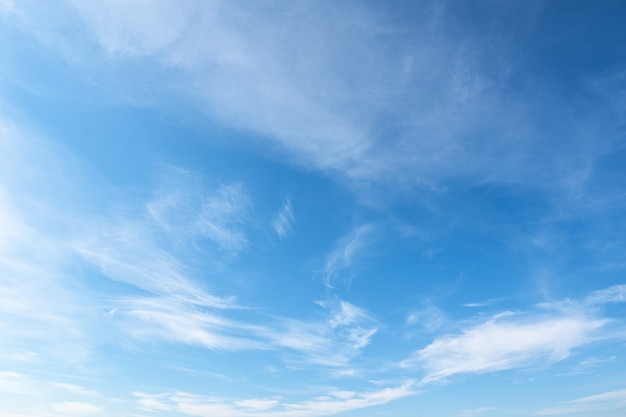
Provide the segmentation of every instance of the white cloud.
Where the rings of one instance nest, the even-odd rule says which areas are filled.
[[[167,183],[162,187],[151,205],[136,200],[125,203],[125,210],[111,210],[116,200],[99,209],[83,203],[77,196],[88,195],[91,185],[100,191],[93,199],[94,205],[110,191],[108,185],[99,186],[100,178],[67,151],[51,142],[29,136],[0,119],[0,126],[4,131],[0,144],[0,176],[4,180],[0,192],[0,225],[6,225],[7,232],[0,237],[0,322],[6,342],[3,348],[4,357],[45,360],[51,356],[69,364],[86,359],[93,345],[114,339],[115,333],[124,330],[141,337],[158,335],[170,330],[171,338],[212,348],[257,345],[248,338],[237,337],[244,325],[226,320],[214,311],[236,307],[233,298],[215,296],[196,281],[197,273],[184,264],[198,254],[189,241],[195,237],[209,239],[228,251],[238,250],[241,239],[224,238],[247,213],[249,202],[240,185],[222,184],[211,190],[179,187],[184,196],[169,205],[163,202]],[[100,270],[104,277],[130,285],[149,293],[151,297],[118,299],[118,295],[93,293],[83,281],[85,269],[93,266]],[[105,308],[135,319],[125,322],[105,313]],[[168,175],[169,180],[180,184],[187,173],[183,171],[179,176]],[[181,240],[175,244],[170,243],[174,234]],[[189,204],[182,200],[198,198]],[[100,331],[90,331],[95,325]],[[114,214],[103,215],[110,209]],[[212,312],[199,313],[209,308]],[[189,327],[176,327],[178,323]]]
[[[350,362],[364,347],[368,345],[378,329],[374,320],[366,311],[343,300],[333,299],[317,303],[329,312],[322,320],[298,320],[278,317],[277,324],[265,330],[263,336],[270,340],[270,344],[282,348],[286,348],[301,356],[298,361],[320,365],[341,368],[347,366]]]
[[[335,415],[341,413],[385,404],[392,401],[409,396],[414,395],[413,381],[409,381],[397,387],[388,387],[375,391],[358,392],[338,391],[332,391],[308,400],[290,401],[280,398],[250,398],[239,400],[231,400],[195,395],[181,392],[173,394],[136,394],[144,408],[146,403],[145,398],[156,399],[156,407],[145,407],[148,409],[174,411],[183,414],[204,417],[214,416],[231,417],[311,417]]]
[[[162,340],[199,346],[209,349],[224,350],[273,350],[279,352],[284,359],[292,364],[312,364],[336,368],[345,367],[371,340],[378,330],[376,323],[365,310],[342,300],[335,299],[317,303],[328,311],[323,317],[316,316],[308,319],[297,319],[286,317],[261,315],[254,310],[241,310],[237,320],[229,318],[225,310],[195,303],[191,300],[168,295],[151,297],[127,297],[117,299],[117,307],[112,313],[113,319],[134,338],[141,340]]]
[[[622,302],[626,302],[626,283],[621,285],[615,285],[608,288],[596,291],[591,294],[586,298],[585,303],[592,305],[600,305],[610,303]]]
[[[479,407],[479,408],[460,410],[457,414],[458,417],[472,417],[476,416],[493,411],[497,410],[497,408],[491,407]]]
[[[461,334],[439,337],[428,346],[418,351],[409,359],[403,362],[404,366],[411,367],[416,366],[425,370],[424,382],[431,382],[444,379],[457,374],[492,372],[519,368],[535,364],[539,361],[557,361],[567,358],[572,350],[594,340],[594,332],[606,324],[606,320],[592,318],[581,316],[559,316],[553,317],[545,316],[518,318],[514,315],[498,315],[481,324],[464,330]]]
[[[64,397],[71,398],[77,395],[95,397],[100,395],[95,391],[89,390],[83,387],[64,382],[42,379],[40,371],[35,375],[25,373],[8,371],[0,371],[0,398],[4,398],[3,393],[9,394],[7,404],[3,403],[2,416],[9,415],[13,407],[21,402],[25,404],[43,404],[48,401],[53,402]],[[74,414],[82,415],[96,413],[101,408],[87,402],[73,402],[67,401],[50,404],[53,409],[63,415]],[[47,417],[52,415],[47,412],[34,413],[23,414],[24,417],[42,416]],[[31,412],[40,409],[40,407],[32,407]],[[11,399],[16,399],[15,404]]]
[[[110,55],[148,55],[168,46],[177,40],[184,30],[185,23],[192,17],[190,13],[194,9],[189,7],[173,7],[174,3],[166,0],[150,1],[139,0],[133,6],[133,11],[129,10],[126,3],[115,0],[105,0],[100,7],[94,7],[83,2],[77,1],[72,2],[89,24],[104,50]]]
[[[426,302],[422,308],[410,311],[406,319],[406,324],[410,326],[418,326],[429,332],[432,332],[440,328],[446,321],[446,317],[443,311],[430,302]]]
[[[464,329],[459,333],[439,336],[427,346],[417,351],[400,364],[404,367],[422,369],[425,373],[422,382],[432,382],[446,379],[454,375],[503,371],[559,361],[569,357],[573,350],[595,342],[610,339],[623,339],[625,333],[618,321],[602,316],[600,306],[610,303],[622,301],[622,285],[617,285],[593,292],[587,297],[580,300],[568,299],[541,303],[536,306],[537,310],[524,313],[505,312],[494,315]]]
[[[321,306],[331,309],[331,317],[329,321],[329,325],[334,328],[340,326],[348,325],[360,322],[365,320],[372,321],[367,312],[356,306],[343,300],[331,300],[333,301],[319,302]]]
[[[410,27],[392,28],[388,20],[393,18],[384,7],[354,3],[331,6],[317,2],[295,5],[289,2],[244,7],[229,1],[194,2],[180,1],[135,2],[132,7],[124,2],[111,0],[99,2],[73,2],[56,24],[61,28],[71,25],[84,36],[66,37],[50,23],[31,29],[47,43],[51,39],[74,60],[82,54],[102,63],[100,81],[110,90],[128,85],[119,95],[143,96],[148,91],[174,90],[191,97],[199,110],[232,127],[257,133],[271,148],[279,148],[292,161],[342,175],[343,179],[371,180],[400,185],[408,183],[436,188],[448,178],[471,178],[477,181],[515,181],[531,179],[539,186],[541,181],[556,182],[581,170],[581,150],[589,151],[589,159],[598,152],[585,140],[571,142],[576,149],[561,151],[557,168],[548,154],[536,150],[550,143],[541,127],[530,122],[533,110],[529,95],[514,96],[504,85],[517,73],[513,64],[526,51],[510,47],[511,38],[499,36],[497,42],[482,43],[482,39],[467,38],[460,42],[449,35],[443,15],[454,14],[456,9],[440,6],[435,14],[427,3],[419,15],[421,20]],[[104,53],[100,57],[75,38],[94,40]],[[29,3],[22,7],[33,14],[50,12]],[[577,126],[580,122],[572,117],[565,125]],[[113,69],[122,66],[127,72],[121,76]],[[560,134],[577,134],[573,127]],[[566,169],[568,175],[549,175]],[[91,60],[81,64],[94,70]],[[147,70],[158,75],[146,77]],[[534,168],[538,163],[544,170]]]
[[[243,349],[268,349],[255,335],[260,327],[232,320],[199,304],[195,305],[189,301],[172,297],[131,298],[119,299],[119,306],[114,315],[119,316],[119,325],[127,331],[134,337],[141,340],[154,339],[173,341],[186,344],[201,346],[210,349],[238,350]]]
[[[93,397],[98,395],[97,391],[87,389],[83,387],[74,384],[58,382],[52,382],[49,384],[53,387],[58,388],[74,393],[81,395]]]
[[[150,411],[169,411],[173,409],[172,405],[168,403],[168,394],[150,394],[139,392],[134,392],[133,395],[137,398],[137,402],[140,404],[140,408]]]
[[[326,286],[332,288],[335,281],[341,279],[349,281],[350,274],[349,271],[353,263],[369,245],[376,229],[374,225],[370,224],[366,224],[357,227],[337,242],[335,248],[331,253],[327,255],[323,268],[319,271]]]
[[[584,415],[590,417],[600,415],[609,415],[609,413],[619,411],[626,412],[626,388],[580,398],[566,402],[558,406],[539,410],[536,414],[543,415],[573,415],[580,416]]]
[[[232,299],[214,296],[200,286],[190,277],[191,273],[176,255],[157,243],[149,230],[146,230],[142,221],[124,220],[120,223],[113,222],[109,223],[108,219],[104,219],[102,226],[96,228],[101,232],[92,233],[87,238],[75,240],[74,249],[87,262],[96,266],[108,277],[113,280],[123,282],[157,295],[169,295],[195,303],[220,308],[227,308],[233,305]]]
[[[275,215],[272,222],[272,225],[276,234],[282,239],[288,236],[292,230],[295,219],[292,206],[290,202],[287,198],[283,204],[283,206]]]
[[[101,408],[93,404],[84,402],[80,402],[64,401],[66,402],[56,403],[52,404],[52,408],[56,411],[61,413],[73,415],[83,415],[99,413],[101,410]]]
[[[0,392],[15,394],[27,394],[33,392],[33,381],[25,375],[21,373],[8,371],[0,371]]]
[[[271,399],[244,399],[246,400],[236,401],[233,404],[238,407],[240,407],[244,409],[248,409],[257,411],[261,411],[271,409],[275,407],[279,404],[279,400]]]
[[[3,330],[3,353],[16,360],[30,361],[52,357],[69,364],[85,359],[92,345],[86,334],[87,321],[98,320],[98,313],[88,293],[81,293],[75,285],[65,285],[71,281],[71,269],[75,262],[67,245],[68,238],[81,224],[81,217],[76,215],[85,205],[76,192],[81,180],[73,182],[67,179],[83,168],[82,164],[61,147],[23,132],[0,116],[0,182],[0,224],[6,232],[0,238],[0,326]]]
[[[166,167],[161,175],[163,179],[154,197],[146,205],[147,211],[158,227],[177,241],[184,243],[201,238],[212,240],[226,255],[235,255],[246,247],[247,239],[243,226],[248,222],[249,213],[251,202],[243,186],[238,183],[220,184],[212,189],[204,184],[200,176],[181,168]]]

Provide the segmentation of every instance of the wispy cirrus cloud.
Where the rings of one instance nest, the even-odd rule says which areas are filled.
[[[406,325],[419,327],[429,332],[433,332],[440,328],[447,321],[445,313],[441,309],[434,305],[431,301],[427,301],[420,309],[413,309],[407,314],[406,321]]]
[[[263,342],[254,336],[262,327],[230,319],[223,313],[210,308],[212,306],[201,303],[196,304],[192,301],[170,296],[156,297],[130,297],[118,299],[113,315],[120,327],[133,337],[139,340],[147,340],[166,341],[203,347],[209,349],[220,350],[269,349]]]
[[[480,408],[468,409],[459,411],[457,414],[458,417],[472,417],[485,414],[497,410],[497,408],[491,407],[478,407]]]
[[[460,333],[440,336],[427,346],[417,351],[400,365],[405,367],[421,369],[426,373],[421,381],[425,383],[445,380],[456,375],[494,372],[521,368],[542,363],[550,363],[562,360],[570,356],[575,349],[596,341],[612,337],[623,337],[623,332],[616,331],[609,326],[611,320],[597,312],[596,308],[599,302],[605,304],[616,300],[615,293],[620,294],[620,286],[613,286],[593,293],[587,298],[577,302],[570,300],[539,304],[540,311],[524,313],[508,312],[497,314],[480,323],[466,328]],[[589,300],[593,300],[590,307]]]
[[[278,318],[276,326],[271,328],[265,335],[274,345],[292,350],[300,357],[297,362],[334,367],[346,367],[350,362],[371,340],[378,330],[375,320],[363,309],[343,300],[335,299],[326,300],[317,303],[327,310],[327,314],[321,318],[306,321],[283,318]]]
[[[64,188],[58,184],[70,182],[79,196],[82,192],[81,184],[72,184],[70,178],[89,176],[89,170],[78,162],[70,165],[71,158],[54,151],[54,144],[43,141],[29,147],[24,139],[17,148],[17,134],[5,136],[3,144],[8,151],[0,157],[8,161],[0,169],[7,180],[0,192],[0,223],[7,225],[7,233],[0,236],[0,267],[3,271],[0,309],[5,333],[10,341],[4,348],[6,357],[38,358],[41,349],[55,348],[76,360],[85,356],[92,346],[119,338],[120,333],[137,340],[177,343],[217,350],[272,350],[287,358],[290,363],[344,367],[370,342],[378,327],[365,310],[343,300],[331,299],[319,303],[323,313],[300,319],[268,315],[238,303],[234,297],[216,295],[211,288],[211,270],[200,271],[190,266],[192,260],[203,256],[212,248],[214,257],[233,256],[246,244],[245,230],[250,214],[250,200],[241,184],[219,184],[210,188],[196,175],[183,169],[167,167],[151,196],[128,200],[121,207],[114,201],[98,209],[74,204],[69,212],[65,205],[72,205],[40,190]],[[77,270],[88,268],[107,287],[106,280],[122,284],[121,292],[78,291],[75,284],[88,275],[69,274],[69,265]],[[370,228],[362,226],[343,247],[337,269],[347,266],[358,251],[360,236]],[[46,220],[73,213],[72,222],[59,222],[52,231]],[[30,183],[9,176],[16,163]],[[59,165],[43,176],[39,169],[47,165]],[[101,330],[97,335],[87,331],[95,322]],[[208,249],[200,247],[206,240],[214,245]],[[237,319],[231,318],[233,309],[238,310]],[[68,192],[67,201],[73,202],[73,194]],[[66,346],[71,342],[75,345],[74,351]],[[33,340],[45,341],[34,347]]]
[[[333,288],[336,280],[350,282],[352,276],[350,269],[353,263],[361,256],[363,251],[371,244],[376,228],[374,224],[365,224],[354,228],[351,232],[339,239],[335,245],[335,247],[327,256],[323,266],[319,272],[327,288]]]
[[[26,415],[50,415],[48,411],[42,412],[41,409],[47,409],[64,414],[85,414],[99,412],[108,400],[95,391],[63,380],[53,380],[46,377],[32,375],[22,372],[0,371],[0,399],[4,398],[3,394],[8,394],[2,408],[3,416],[11,412],[15,404],[13,399],[22,400],[30,403],[32,412]],[[68,399],[61,403],[60,399]],[[102,403],[96,406],[96,402]],[[48,403],[45,407],[41,406]]]
[[[273,228],[278,237],[282,239],[286,237],[291,233],[295,219],[293,209],[291,203],[289,199],[285,199],[282,208],[274,215],[272,223]]]
[[[71,37],[31,19],[25,28],[70,56],[77,67],[92,67],[91,60],[101,63],[99,80],[106,88],[140,101],[159,85],[176,94],[191,97],[199,111],[224,124],[259,134],[257,139],[287,154],[291,161],[331,173],[339,173],[343,180],[379,182],[401,188],[406,185],[443,190],[447,181],[519,183],[570,190],[578,187],[595,159],[614,146],[608,138],[599,147],[594,134],[618,112],[619,101],[603,99],[603,112],[588,106],[585,120],[575,117],[574,105],[547,88],[541,100],[526,92],[550,82],[552,74],[535,74],[534,82],[524,88],[511,89],[539,39],[534,39],[524,48],[515,47],[519,28],[503,31],[493,27],[470,28],[472,35],[459,40],[448,25],[457,18],[457,9],[441,4],[420,3],[419,22],[402,20],[391,8],[355,3],[334,6],[313,2],[296,6],[288,2],[244,8],[231,2],[217,1],[201,4],[162,0],[154,4],[138,3],[129,14],[127,4],[111,1],[93,3],[71,2],[55,14],[61,28],[70,25],[99,47],[100,53]],[[537,109],[560,107],[559,123],[535,117]],[[41,5],[26,2],[21,7],[32,15],[46,15],[49,11]],[[569,146],[554,157],[555,137],[569,137]],[[530,25],[538,15],[525,9],[514,15]],[[491,12],[511,19],[508,6],[491,8]],[[576,84],[581,93],[594,93],[593,82]],[[81,63],[79,51],[93,59]],[[121,66],[128,71],[123,75],[115,70]],[[14,17],[24,16],[18,11],[12,11]]]
[[[626,285],[622,284],[609,287],[605,289],[599,290],[592,293],[585,299],[585,303],[592,306],[597,305],[602,305],[610,303],[626,302]]]
[[[69,238],[81,225],[80,211],[89,206],[76,192],[81,187],[81,180],[69,181],[72,174],[85,168],[83,164],[60,146],[25,131],[0,116],[0,129],[2,133],[0,141],[0,224],[3,228],[0,238],[0,322],[4,334],[3,357],[20,362],[35,362],[52,358],[71,364],[88,357],[92,343],[87,331],[87,321],[98,321],[101,317],[92,297],[73,284],[72,269],[76,265],[74,255],[68,244]],[[94,178],[94,184],[99,184],[99,178]]]
[[[596,416],[600,414],[605,415],[617,416],[626,411],[626,389],[616,390],[588,396],[568,401],[558,406],[542,409],[536,412],[539,415],[553,415],[592,416]]]
[[[153,197],[145,205],[149,216],[161,230],[180,243],[188,243],[200,239],[206,239],[213,242],[225,255],[234,256],[247,246],[245,226],[249,221],[251,201],[241,183],[226,183],[208,186],[199,175],[179,167],[165,167],[159,175],[162,179]]]
[[[135,393],[142,408],[155,412],[159,411],[178,414],[205,417],[218,415],[222,417],[262,417],[266,416],[291,417],[312,417],[332,415],[341,413],[385,404],[414,394],[414,381],[408,381],[402,385],[380,389],[376,391],[355,392],[351,391],[331,391],[310,399],[298,401],[287,401],[281,397],[269,398],[251,398],[235,400],[195,395],[181,392],[170,394],[159,394]]]
[[[118,298],[111,316],[120,328],[137,340],[167,341],[173,343],[199,346],[210,350],[248,350],[275,351],[289,366],[308,368],[312,365],[334,368],[346,368],[362,349],[368,345],[378,329],[375,320],[364,310],[342,300],[333,300],[319,304],[326,310],[327,314],[301,319],[277,316],[269,316],[253,309],[240,312],[238,319],[229,318],[227,311],[173,296]]]

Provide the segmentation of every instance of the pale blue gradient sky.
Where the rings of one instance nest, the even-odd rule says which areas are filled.
[[[626,411],[626,238],[626,55],[623,2],[490,1],[346,2],[314,1],[58,1],[0,0],[0,379],[0,414],[13,417],[100,416],[254,417],[381,416],[622,416]]]

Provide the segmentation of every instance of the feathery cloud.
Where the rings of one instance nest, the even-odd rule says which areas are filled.
[[[388,387],[375,391],[356,392],[340,391],[332,391],[312,399],[304,400],[298,402],[286,401],[280,398],[251,398],[240,400],[231,400],[195,395],[181,392],[173,394],[155,394],[135,393],[143,408],[147,410],[175,412],[186,415],[205,417],[218,415],[222,417],[310,417],[327,416],[384,404],[414,394],[414,381],[409,381],[397,387]]]
[[[283,206],[274,216],[272,223],[274,230],[278,237],[282,239],[286,237],[291,233],[295,219],[292,206],[289,200],[285,199]]]
[[[374,225],[370,224],[365,224],[355,228],[350,233],[338,240],[333,251],[328,254],[323,267],[319,272],[322,276],[324,284],[329,288],[333,288],[335,280],[345,280],[350,281],[350,268],[354,262],[370,244],[376,229]]]
[[[555,407],[545,408],[538,411],[537,414],[542,415],[560,415],[587,416],[591,417],[599,414],[606,415],[613,412],[626,411],[626,389],[616,390],[588,396],[565,402],[561,405]]]
[[[570,356],[573,350],[595,341],[624,334],[609,326],[611,320],[602,316],[597,310],[597,306],[621,300],[621,286],[614,286],[603,290],[596,291],[581,301],[567,300],[541,304],[537,306],[541,311],[523,314],[508,312],[497,314],[482,322],[464,329],[461,333],[440,336],[427,346],[415,352],[412,356],[401,363],[404,367],[424,369],[425,373],[422,382],[433,382],[446,379],[454,375],[493,372],[521,368],[540,363],[549,363],[562,360]]]

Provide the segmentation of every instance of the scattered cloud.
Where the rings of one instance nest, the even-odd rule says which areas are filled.
[[[224,184],[219,184],[212,189],[203,184],[201,176],[178,167],[165,167],[161,175],[163,179],[155,195],[146,205],[146,209],[150,217],[162,231],[169,235],[176,241],[183,243],[202,238],[207,239],[215,243],[220,250],[227,255],[234,256],[245,248],[247,244],[247,240],[244,227],[249,221],[249,213],[251,206],[251,202],[242,184],[238,183]]]
[[[415,352],[412,356],[401,363],[403,367],[423,369],[425,373],[422,383],[444,380],[454,375],[493,372],[522,368],[543,362],[548,363],[562,360],[570,356],[573,350],[593,342],[616,337],[624,337],[624,331],[608,325],[615,321],[601,316],[598,307],[612,302],[622,302],[622,284],[597,291],[579,301],[566,299],[537,305],[538,311],[522,313],[507,312],[496,314],[466,328],[459,333],[439,336],[427,346]]]
[[[218,308],[228,308],[233,306],[232,298],[214,296],[193,280],[193,273],[175,253],[167,247],[160,244],[158,237],[142,219],[114,219],[104,218],[100,221],[94,221],[93,230],[84,237],[74,239],[73,249],[88,263],[97,267],[106,276],[113,280],[128,284],[156,295],[168,295],[206,306]]]
[[[229,400],[196,395],[180,392],[172,394],[153,394],[135,393],[143,409],[147,410],[176,412],[181,414],[204,417],[219,415],[221,417],[312,417],[333,415],[341,413],[385,404],[391,401],[414,395],[414,381],[408,381],[402,385],[395,387],[388,387],[375,391],[357,392],[336,390],[328,392],[315,398],[296,402],[284,400],[280,398],[251,398],[240,400]]]
[[[370,224],[366,224],[357,227],[337,242],[335,248],[326,258],[323,268],[319,272],[322,276],[325,285],[329,288],[333,288],[334,282],[340,279],[349,281],[350,273],[350,268],[354,262],[370,244],[376,229],[374,225]]]
[[[291,233],[295,219],[292,206],[289,200],[285,199],[283,206],[275,215],[272,222],[272,225],[276,234],[282,239],[287,237]]]
[[[61,398],[89,397],[93,398],[100,397],[99,393],[74,384],[42,378],[39,372],[35,375],[21,372],[5,371],[0,371],[0,398],[7,398],[9,401],[3,402],[2,415],[10,412],[15,404],[12,399],[33,405],[42,404],[48,401],[56,403],[50,405],[54,410],[64,415],[71,414],[90,414],[99,411],[100,407],[90,403],[66,401],[58,402]],[[50,414],[42,412],[41,416],[50,416]],[[39,411],[40,407],[35,407],[31,409]],[[26,414],[30,416],[36,414]]]
[[[556,126],[534,122],[536,97],[520,90],[515,94],[505,87],[524,67],[520,64],[528,49],[511,47],[516,41],[515,32],[489,33],[490,43],[481,37],[466,37],[459,43],[445,22],[454,21],[456,9],[424,3],[419,24],[403,25],[389,9],[353,3],[330,9],[323,3],[259,5],[245,8],[228,1],[214,1],[209,4],[162,0],[154,4],[137,3],[130,14],[125,4],[114,1],[93,3],[69,2],[65,13],[56,13],[59,28],[68,24],[81,29],[81,36],[70,36],[37,26],[37,20],[30,22],[29,29],[49,44],[51,40],[80,67],[80,52],[91,59],[81,65],[95,71],[91,60],[103,63],[99,81],[120,96],[149,96],[152,90],[191,97],[198,109],[224,124],[256,133],[257,139],[289,156],[290,161],[339,175],[343,180],[370,181],[402,187],[406,184],[439,190],[450,179],[480,182],[524,182],[568,188],[603,150],[592,146],[586,138],[601,128],[597,125],[577,129],[583,122],[565,110],[559,114],[568,120]],[[558,164],[544,148],[554,145],[552,137],[571,137],[569,149],[560,151]],[[536,107],[551,105],[565,107],[569,105],[548,94]],[[96,53],[75,38],[90,39],[100,48]],[[21,6],[32,14],[47,12],[30,4]],[[120,67],[127,71],[122,75],[115,71]],[[532,23],[532,13],[523,17]],[[599,109],[593,115],[602,120]]]
[[[407,314],[406,323],[409,326],[416,326],[425,330],[428,332],[433,332],[440,328],[447,320],[444,312],[433,304],[433,303],[429,301],[424,304],[423,308],[412,310]]]
[[[3,351],[8,357],[25,362],[51,357],[69,364],[85,359],[89,354],[92,343],[86,333],[86,322],[98,320],[99,313],[93,306],[91,297],[77,286],[67,284],[73,282],[71,270],[76,263],[66,241],[81,224],[81,218],[77,214],[84,206],[83,202],[75,193],[78,185],[68,180],[68,176],[83,168],[82,164],[61,147],[45,140],[33,136],[12,125],[0,115],[0,128],[3,132],[0,142],[0,225],[3,229],[0,238],[0,322],[4,336]]]
[[[601,305],[609,303],[626,302],[626,285],[622,284],[623,285],[615,285],[605,289],[595,291],[586,298],[585,303],[592,305]]]
[[[285,360],[292,364],[313,364],[328,367],[346,367],[350,362],[371,340],[378,330],[376,323],[365,310],[343,300],[334,299],[317,303],[327,311],[326,315],[313,317],[307,320],[276,316],[268,317],[254,310],[243,310],[239,320],[228,318],[224,311],[171,296],[158,297],[129,297],[117,299],[117,308],[111,313],[116,322],[134,338],[141,340],[161,340],[199,346],[214,350],[274,350],[282,353]]]
[[[458,417],[472,417],[484,414],[493,411],[497,410],[497,408],[491,407],[478,407],[480,408],[468,409],[459,411],[457,414]]]
[[[606,324],[606,320],[572,316],[552,317],[538,317],[515,319],[515,315],[497,315],[484,323],[464,330],[461,334],[439,337],[428,346],[416,352],[413,357],[403,362],[403,366],[417,366],[427,371],[422,382],[433,382],[459,374],[493,372],[524,367],[535,363],[540,360],[555,361],[563,360],[569,356],[572,349],[588,343],[594,339],[593,332]]]
[[[27,394],[32,392],[32,380],[25,375],[21,373],[8,371],[0,371],[0,392],[15,394]]]
[[[608,413],[620,411],[626,411],[626,388],[580,398],[566,402],[559,406],[539,410],[536,414],[543,415],[575,415],[596,416],[600,414],[605,415],[609,415]]]
[[[194,304],[188,300],[171,297],[144,297],[140,298],[127,298],[118,300],[118,306],[114,313],[120,326],[136,339],[143,340],[155,339],[200,346],[210,349],[229,350],[254,349],[268,349],[262,342],[254,337],[254,333],[259,333],[259,327],[229,319],[223,314],[212,310],[201,304]]]
[[[333,299],[317,303],[327,310],[328,314],[320,319],[305,321],[278,317],[276,325],[265,330],[263,336],[270,340],[270,345],[284,348],[288,348],[300,356],[299,361],[317,365],[342,368],[346,367],[350,362],[364,347],[368,345],[378,329],[374,320],[366,311],[343,300]]]
[[[462,25],[469,19],[445,2],[420,2],[410,19],[394,8],[372,3],[278,2],[246,5],[220,0],[199,3],[189,0],[138,1],[131,6],[119,0],[46,2],[0,0],[0,12],[10,34],[5,44],[17,40],[15,68],[34,68],[49,90],[58,92],[53,72],[33,65],[60,54],[70,65],[58,71],[85,89],[103,87],[93,100],[128,100],[201,120],[217,129],[234,129],[215,141],[235,139],[282,162],[327,174],[340,183],[352,186],[361,202],[379,198],[379,190],[410,196],[409,202],[390,199],[389,206],[403,205],[391,218],[427,204],[443,223],[461,213],[473,237],[484,237],[482,226],[493,219],[497,246],[506,247],[497,216],[473,211],[490,203],[520,227],[528,252],[568,252],[567,272],[604,265],[621,266],[610,257],[624,249],[620,237],[623,203],[622,184],[600,170],[610,164],[597,163],[621,146],[624,100],[618,93],[624,81],[607,68],[604,83],[586,79],[586,70],[567,64],[571,76],[567,96],[556,91],[555,82],[567,79],[560,68],[526,67],[555,50],[566,51],[554,61],[567,62],[567,49],[553,37],[551,46],[535,34],[540,13],[514,14],[526,29],[522,40],[518,29],[501,23],[476,31]],[[210,265],[241,258],[252,249],[253,205],[245,184],[237,181],[207,182],[201,174],[177,167],[165,167],[147,194],[124,195],[59,144],[29,136],[0,115],[0,327],[3,337],[1,363],[85,364],[97,344],[119,347],[120,333],[135,340],[196,346],[213,351],[262,350],[306,371],[353,377],[361,355],[386,346],[372,346],[383,323],[365,308],[335,297],[317,303],[322,311],[298,310],[297,315],[274,315],[260,311],[225,292]],[[523,312],[508,312],[459,321],[456,332],[439,334],[449,315],[430,302],[408,312],[402,330],[422,329],[435,335],[420,348],[414,346],[398,372],[421,373],[421,384],[445,381],[459,375],[496,372],[559,362],[592,343],[626,338],[623,319],[608,317],[603,306],[626,301],[626,285],[613,285],[579,300],[549,301]],[[304,417],[329,415],[379,405],[414,394],[417,382],[411,381],[399,386],[384,384],[374,392],[330,388],[314,398],[292,401],[276,396],[228,399],[183,393],[135,394],[141,409],[198,416],[245,417]],[[384,222],[358,225],[337,241],[316,271],[328,295],[338,283],[349,283]],[[24,373],[1,371],[0,392],[31,396],[33,388],[55,390],[92,401],[98,392],[66,382],[40,382]],[[623,389],[573,400],[538,412],[543,415],[593,413],[593,409],[619,411],[626,407]],[[25,83],[15,89],[23,105],[45,98],[31,108],[33,120],[63,100],[51,99]],[[287,197],[269,224],[279,239],[292,237],[296,216]],[[59,400],[44,402],[58,414],[97,414],[103,410],[93,403]],[[536,284],[548,299],[559,268],[551,262],[538,262]],[[425,235],[439,233],[418,214],[408,227]],[[440,257],[426,252],[430,265],[456,256],[446,249]],[[499,4],[489,10],[494,16],[520,9]],[[494,409],[485,407],[460,411],[459,416],[474,416]],[[610,228],[612,235],[605,247],[592,241]],[[365,218],[388,214],[360,205]],[[612,255],[590,259],[576,254],[602,251]],[[532,191],[520,200],[509,199],[509,191]],[[2,69],[2,90],[15,69]],[[468,308],[492,305],[494,300],[463,304]],[[67,128],[70,135],[84,128],[78,124]],[[255,268],[243,261],[237,273]],[[447,247],[446,242],[429,242],[429,247]],[[603,360],[590,358],[581,369]]]

